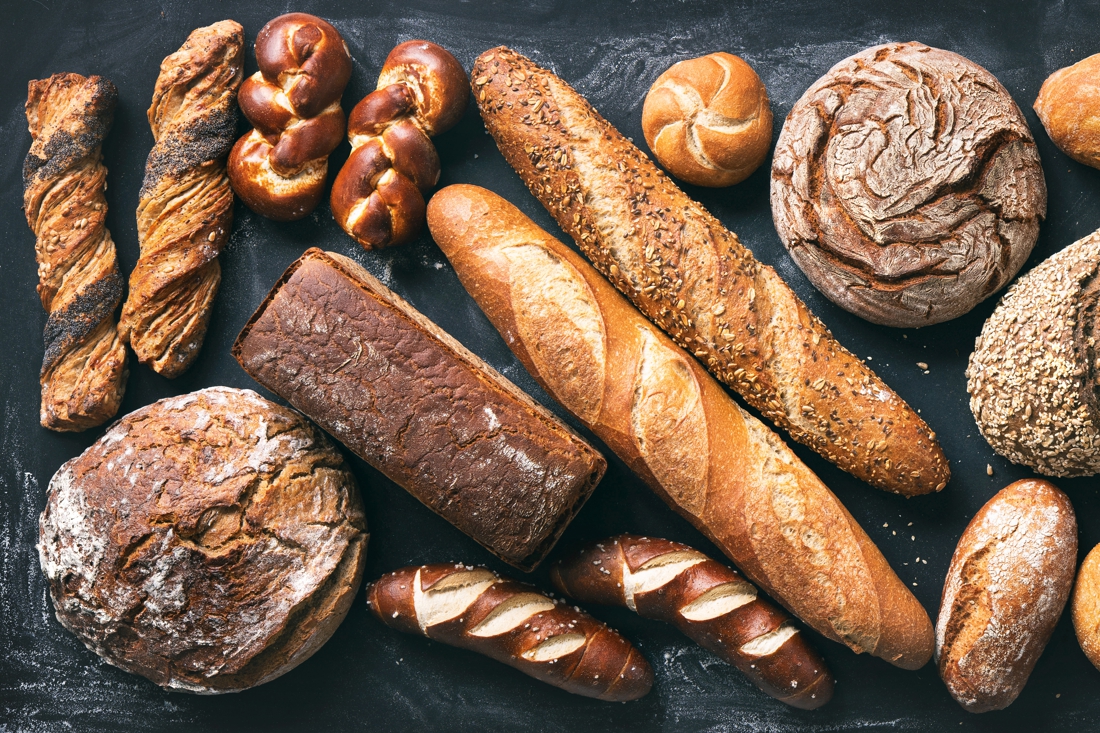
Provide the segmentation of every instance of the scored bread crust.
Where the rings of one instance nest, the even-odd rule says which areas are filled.
[[[999,454],[1049,476],[1080,476],[1100,473],[1100,321],[1100,230],[1058,252],[1021,277],[1009,290],[984,325],[966,369],[970,406],[982,435]]]
[[[750,578],[816,631],[859,652],[871,653],[906,669],[923,667],[932,654],[932,629],[928,614],[891,569],[882,554],[842,504],[772,431],[739,407],[698,362],[676,346],[611,287],[590,265],[500,197],[474,186],[453,185],[436,194],[428,206],[428,226],[462,282],[536,381],[596,434],[667,503],[715,543]]]
[[[484,123],[509,164],[600,271],[649,318],[771,421],[843,469],[879,488],[909,496],[942,490],[951,475],[941,448],[925,422],[863,363],[840,344],[771,268],[758,262],[730,230],[690,198],[564,81],[513,50],[501,46],[479,55],[470,78]]]
[[[252,391],[215,387],[154,403],[121,419],[84,453],[63,465],[52,479],[40,524],[39,553],[59,622],[110,663],[166,687],[200,693],[230,692],[252,687],[281,675],[309,657],[330,637],[349,609],[361,581],[368,535],[356,483],[333,444],[296,412],[269,402]]]
[[[1087,555],[1080,567],[1073,590],[1071,604],[1072,620],[1076,636],[1083,651],[1093,665],[1100,669],[1100,545],[1096,545]]]
[[[936,656],[940,674],[952,695],[967,711],[980,712],[1005,708],[1018,697],[1061,616],[1073,582],[1077,550],[1077,527],[1074,510],[1067,496],[1046,480],[1030,479],[1014,482],[999,492],[976,514],[961,536],[947,573],[936,628]]]

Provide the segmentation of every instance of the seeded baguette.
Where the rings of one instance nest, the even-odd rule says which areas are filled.
[[[484,123],[508,162],[589,259],[649,318],[771,421],[843,469],[879,488],[905,495],[919,495],[944,489],[951,473],[942,450],[925,422],[865,365],[840,345],[772,269],[756,261],[733,233],[678,188],[648,158],[596,112],[586,100],[555,75],[504,46],[485,51],[476,61],[470,78]]]
[[[385,625],[406,633],[416,633],[456,647],[479,652],[537,679],[575,694],[610,701],[632,701],[645,695],[652,687],[653,673],[648,663],[624,637],[579,609],[550,598],[532,586],[500,577],[485,568],[450,563],[401,568],[382,577],[367,589],[368,605]]]
[[[716,544],[752,580],[818,632],[859,652],[867,652],[906,669],[923,667],[932,654],[932,626],[927,614],[839,500],[795,455],[776,434],[740,408],[706,370],[639,313],[585,261],[499,196],[475,186],[455,185],[438,192],[428,205],[428,226],[462,282],[526,368],[546,391],[583,422],[662,498]]]
[[[960,538],[948,571],[936,628],[936,657],[940,673],[951,694],[964,709],[974,713],[1003,709],[1018,697],[1060,618],[1073,584],[1077,550],[1077,528],[1074,510],[1067,496],[1046,480],[1031,479],[1014,482],[995,495],[974,517]]]
[[[643,617],[671,623],[691,639],[739,669],[764,692],[796,708],[815,709],[831,700],[834,682],[822,659],[806,640],[791,617],[765,599],[735,571],[684,544],[656,538],[622,535],[581,548],[551,567],[551,579],[557,589],[580,602],[626,606]]]

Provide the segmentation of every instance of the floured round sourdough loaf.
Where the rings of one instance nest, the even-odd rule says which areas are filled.
[[[915,328],[959,317],[1009,282],[1023,264],[1034,246],[1047,203],[1046,187],[1035,143],[1020,109],[992,74],[957,54],[915,43],[874,46],[837,64],[796,102],[779,137],[772,168],[772,208],[776,227],[791,256],[815,286],[838,305],[870,321],[891,326]]]
[[[970,406],[982,435],[999,454],[1044,474],[1067,477],[1100,474],[1100,248],[1100,230],[1053,255],[1025,275],[1012,286],[986,322],[971,355],[967,371]]]
[[[40,523],[39,555],[60,622],[108,662],[167,687],[202,693],[238,691],[274,679],[306,659],[329,638],[348,611],[361,579],[368,535],[356,483],[333,444],[301,416],[247,390],[214,387],[152,404],[121,419],[81,455],[63,465],[53,477]]]

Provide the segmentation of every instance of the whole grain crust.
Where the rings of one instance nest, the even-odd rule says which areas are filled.
[[[970,406],[982,435],[999,454],[1049,476],[1080,476],[1100,473],[1100,346],[1097,342],[1100,330],[1100,230],[1053,255],[1013,284],[984,326],[970,358],[967,371]]]

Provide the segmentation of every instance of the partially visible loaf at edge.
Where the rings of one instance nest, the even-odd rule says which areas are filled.
[[[205,694],[239,691],[269,681],[307,659],[328,640],[348,612],[361,581],[369,535],[356,482],[335,445],[297,412],[268,401],[250,390],[214,387],[156,402],[122,418],[82,454],[64,464],[52,478],[40,522],[39,555],[59,622],[109,663],[167,688]]]
[[[303,411],[356,453],[441,516],[508,563],[527,571],[538,565],[602,477],[607,465],[603,457],[551,414],[350,259],[313,248],[292,264],[241,332],[233,348],[234,356],[252,377]]]

